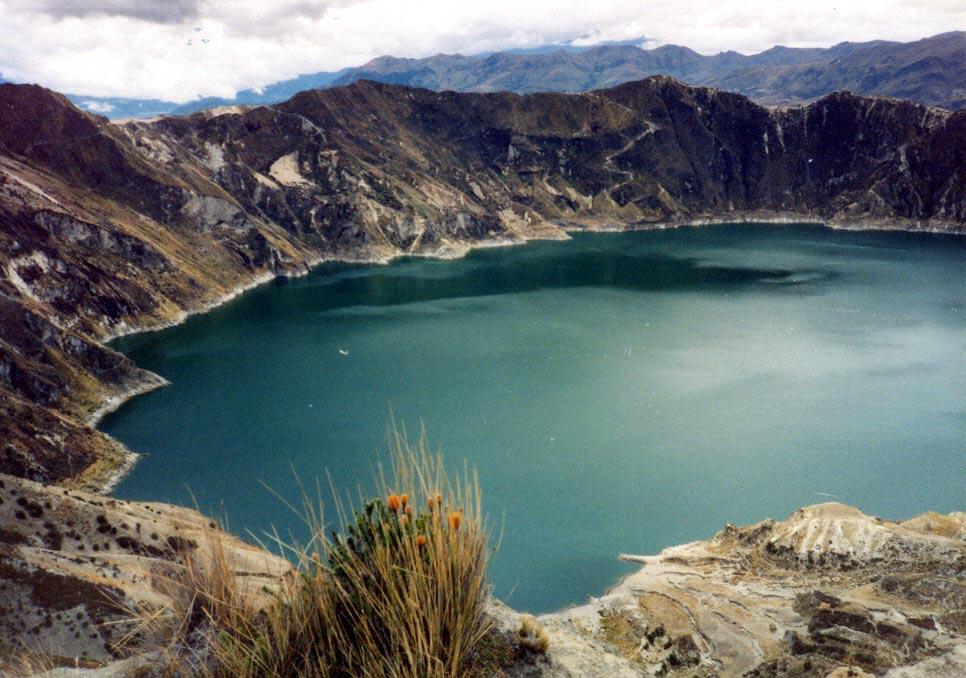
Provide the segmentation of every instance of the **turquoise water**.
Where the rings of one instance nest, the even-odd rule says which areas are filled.
[[[486,511],[503,541],[490,566],[496,593],[521,610],[548,611],[601,593],[634,567],[616,560],[619,552],[653,554],[665,546],[710,537],[728,521],[739,524],[786,516],[800,506],[836,499],[882,517],[905,518],[927,510],[966,511],[966,238],[898,233],[846,233],[809,226],[736,226],[618,234],[582,234],[567,242],[536,242],[520,247],[480,250],[457,262],[407,258],[386,266],[326,264],[306,278],[271,283],[176,328],[117,340],[116,347],[173,385],[133,400],[103,421],[101,428],[145,456],[116,490],[119,497],[196,504],[208,512],[224,511],[233,532],[260,534],[274,524],[283,533],[297,528],[295,518],[261,484],[297,500],[293,471],[310,482],[329,469],[337,486],[352,492],[384,457],[390,412],[412,431],[424,424],[432,445],[440,446],[454,469],[465,459],[479,471]]]

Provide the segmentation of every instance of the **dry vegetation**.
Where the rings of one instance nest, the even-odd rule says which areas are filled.
[[[403,434],[392,431],[392,468],[377,470],[376,497],[357,507],[337,503],[340,531],[328,537],[319,502],[307,498],[300,513],[313,534],[308,544],[277,543],[297,565],[293,573],[272,592],[242,591],[216,542],[208,555],[186,560],[182,578],[170,583],[172,604],[164,609],[139,613],[138,642],[143,649],[163,647],[167,655],[165,674],[232,678],[376,676],[422,678],[465,676],[472,671],[469,658],[490,627],[486,612],[489,590],[485,575],[488,551],[486,530],[480,512],[480,494],[476,478],[467,472],[455,477],[447,476],[440,456],[429,453],[423,440],[411,445]]]

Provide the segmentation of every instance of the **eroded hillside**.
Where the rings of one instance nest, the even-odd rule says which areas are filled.
[[[743,97],[659,77],[586,94],[457,94],[362,82],[343,88],[305,92],[278,106],[210,111],[189,116],[116,124],[80,111],[59,95],[35,86],[0,85],[0,310],[5,318],[0,356],[0,406],[6,412],[0,470],[40,480],[63,480],[84,471],[110,443],[80,422],[112,398],[161,383],[96,343],[111,335],[167,324],[273,275],[298,273],[320,259],[376,260],[407,253],[453,256],[476,244],[564,236],[564,229],[641,227],[716,220],[806,219],[854,228],[875,227],[961,232],[966,221],[966,116],[903,101],[836,93],[805,107],[768,109]]]

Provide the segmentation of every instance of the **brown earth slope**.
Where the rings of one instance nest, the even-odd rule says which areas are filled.
[[[378,259],[403,253],[455,255],[476,243],[564,236],[563,228],[638,227],[707,220],[776,219],[823,221],[842,226],[963,231],[966,220],[966,112],[951,113],[903,101],[836,93],[807,106],[769,110],[737,95],[685,85],[662,76],[586,94],[454,94],[362,82],[344,88],[305,92],[278,106],[214,111],[150,122],[115,124],[75,109],[64,97],[35,86],[0,85],[0,391],[4,412],[0,470],[46,481],[77,476],[109,444],[80,423],[107,400],[160,382],[97,344],[108,336],[172,322],[272,275],[299,273],[319,258]],[[56,433],[45,438],[31,422],[41,422]]]
[[[163,504],[125,502],[85,492],[60,489],[0,473],[0,676],[5,654],[19,650],[39,650],[71,663],[106,662],[131,651],[124,639],[136,627],[131,618],[138,609],[159,609],[180,592],[172,583],[181,577],[186,561],[206,564],[219,557],[230,563],[240,589],[254,595],[291,569],[286,561],[216,530],[213,522],[194,511]]]

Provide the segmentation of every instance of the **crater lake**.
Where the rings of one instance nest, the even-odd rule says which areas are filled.
[[[415,438],[423,425],[431,447],[441,449],[452,472],[467,464],[478,471],[496,552],[489,565],[495,594],[519,610],[542,613],[601,594],[635,566],[617,560],[617,553],[654,554],[666,546],[710,537],[726,524],[784,518],[803,505],[837,500],[883,518],[904,519],[921,512],[966,510],[966,236],[837,231],[814,225],[743,225],[576,235],[569,241],[475,250],[461,260],[403,258],[386,265],[327,263],[300,279],[278,279],[175,328],[121,338],[111,344],[142,367],[166,377],[172,385],[128,401],[98,427],[143,456],[114,492],[120,498],[186,504],[226,517],[229,530],[242,535],[299,532],[298,519],[265,486],[297,504],[300,496],[294,474],[311,486],[328,471],[338,491],[355,497],[371,488],[373,467],[388,460],[387,431],[393,419]]]

